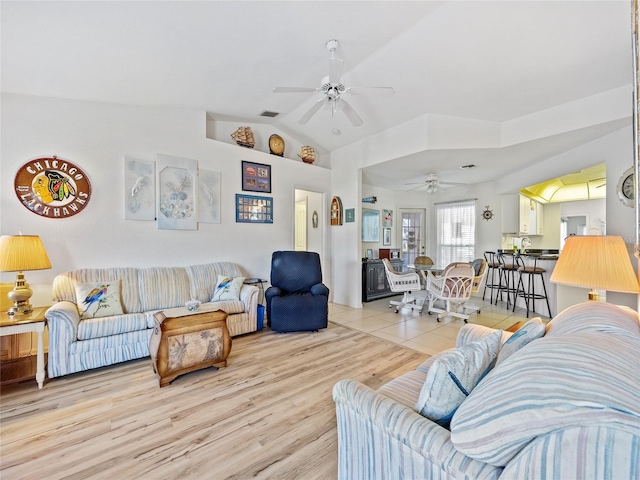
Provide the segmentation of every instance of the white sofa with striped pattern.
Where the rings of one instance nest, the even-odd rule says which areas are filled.
[[[53,284],[53,299],[55,303],[46,313],[49,334],[48,377],[52,378],[130,360],[149,356],[149,341],[155,325],[154,313],[166,309],[184,306],[186,302],[192,299],[205,303],[212,299],[219,275],[232,276],[243,276],[240,267],[233,263],[220,262],[184,267],[80,269],[56,275]],[[75,286],[79,284],[120,281],[122,307],[125,314],[81,320],[76,302]],[[220,308],[228,313],[227,324],[231,336],[257,331],[257,314],[258,286],[242,285],[239,300],[215,302]]]
[[[406,479],[473,479],[554,480],[595,479],[640,480],[640,326],[637,313],[630,309],[605,303],[589,302],[568,308],[549,322],[545,336],[529,343],[500,363],[483,378],[455,412],[448,430],[414,411],[429,368],[440,354],[430,358],[419,367],[389,382],[376,391],[354,380],[342,380],[335,385],[333,394],[336,405],[339,448],[339,480]],[[457,337],[456,348],[495,332],[492,328],[466,324]],[[502,342],[511,334],[504,332]]]

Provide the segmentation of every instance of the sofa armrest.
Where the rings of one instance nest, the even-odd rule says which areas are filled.
[[[250,321],[255,323],[257,320],[257,306],[259,290],[258,286],[252,285],[246,285],[244,283],[241,289],[239,298],[243,303],[245,307],[245,312],[249,314]]]
[[[456,348],[466,345],[472,342],[480,340],[489,336],[498,330],[496,329],[476,324],[465,324],[459,331],[456,340]],[[512,332],[503,331],[500,344],[502,345],[512,334]]]
[[[56,303],[48,309],[45,315],[47,322],[49,333],[48,368],[48,373],[50,378],[67,374],[67,360],[69,356],[69,349],[72,343],[77,341],[78,327],[80,320],[80,315],[76,304],[68,301],[61,301]]]
[[[394,478],[413,478],[409,472],[419,472],[432,478],[460,479],[464,478],[485,479],[498,479],[502,469],[472,459],[457,451],[450,440],[450,432],[407,407],[354,380],[342,380],[333,387],[333,397],[336,404],[339,454],[338,465],[339,479]]]

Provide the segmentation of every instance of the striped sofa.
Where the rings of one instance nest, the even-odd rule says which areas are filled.
[[[333,394],[336,405],[339,448],[339,478],[344,480],[403,479],[550,479],[640,479],[640,325],[636,311],[610,304],[590,302],[568,308],[550,322],[543,337],[526,344],[486,374],[454,413],[449,430],[420,415],[414,408],[430,367],[444,352],[430,358],[419,367],[389,382],[376,391],[354,380],[342,380],[335,385]],[[457,337],[456,348],[489,335],[496,330],[476,325],[465,325]],[[502,336],[503,343],[511,335],[505,331]]]
[[[77,372],[149,356],[149,341],[155,325],[154,314],[160,310],[184,306],[187,301],[194,299],[203,303],[211,301],[217,284],[218,275],[231,276],[243,276],[239,266],[232,263],[220,262],[185,267],[80,269],[63,273],[55,277],[53,284],[53,299],[55,303],[46,313],[49,334],[48,377],[52,378]],[[81,320],[76,301],[76,285],[97,282],[112,282],[119,281],[123,314]],[[242,285],[239,300],[227,300],[215,303],[228,314],[227,325],[232,336],[257,331],[257,303],[259,290],[256,286]]]

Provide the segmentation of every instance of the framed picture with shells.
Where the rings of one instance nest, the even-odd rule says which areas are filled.
[[[196,193],[198,174],[197,161],[173,156],[157,154],[157,196],[158,206],[157,225],[158,229],[193,230],[197,230],[198,226],[197,220],[198,200]]]

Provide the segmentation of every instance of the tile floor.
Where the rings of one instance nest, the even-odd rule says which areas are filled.
[[[400,295],[363,303],[362,310],[332,303],[329,304],[329,321],[341,325],[368,333],[430,355],[455,346],[455,341],[458,331],[464,324],[464,320],[449,316],[437,322],[436,315],[426,314],[426,307],[422,314],[415,310],[402,309],[397,314],[394,308],[389,308],[389,300],[401,300]],[[466,311],[471,314],[468,322],[499,329],[506,329],[516,323],[527,319],[525,310],[517,308],[515,312],[508,309],[505,302],[498,302],[498,305],[493,305],[479,297],[472,297],[468,303],[480,307],[481,313]],[[545,323],[549,319],[541,316]]]

